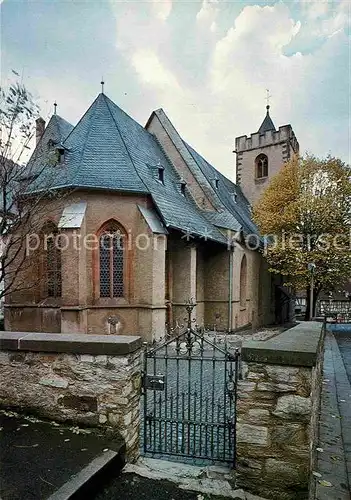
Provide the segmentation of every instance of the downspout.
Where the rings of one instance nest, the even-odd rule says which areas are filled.
[[[233,258],[234,252],[230,246],[229,251],[229,278],[228,309],[228,332],[230,333],[232,329],[232,300],[233,270]]]

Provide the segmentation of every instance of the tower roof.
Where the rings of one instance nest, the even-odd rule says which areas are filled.
[[[276,129],[271,118],[269,114],[269,110],[270,106],[268,104],[266,107],[267,110],[266,115],[258,131],[261,134],[263,134],[268,131],[273,130],[275,131]]]

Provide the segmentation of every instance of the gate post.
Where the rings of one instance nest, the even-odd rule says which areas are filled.
[[[324,333],[320,323],[308,322],[299,325],[267,341],[244,343],[242,348],[243,372],[243,379],[238,381],[237,426],[237,485],[258,495],[275,500],[294,500],[297,494],[307,496],[309,480],[312,464],[312,448],[316,438],[319,406]]]

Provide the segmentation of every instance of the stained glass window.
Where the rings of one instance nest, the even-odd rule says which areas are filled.
[[[124,251],[123,236],[121,232],[117,227],[112,226],[104,230],[100,237],[100,296],[106,298],[106,297],[115,298],[124,296]]]
[[[45,282],[46,294],[47,296],[56,298],[61,297],[62,293],[61,257],[60,242],[58,231],[54,224],[49,223],[45,225],[43,229],[44,237],[44,253],[45,275]]]

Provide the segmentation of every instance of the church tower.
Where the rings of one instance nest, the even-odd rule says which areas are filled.
[[[252,134],[248,138],[246,135],[235,138],[236,168],[236,182],[241,188],[251,205],[253,206],[268,185],[270,180],[294,154],[299,153],[299,145],[291,126],[291,125],[280,126],[278,130],[275,127],[269,113],[270,106],[266,105],[266,115],[258,131]]]

